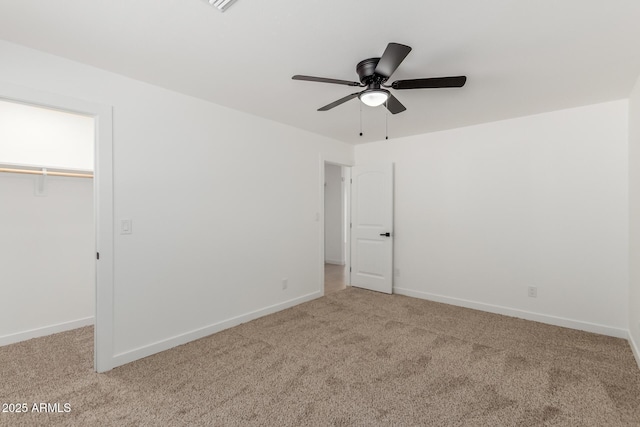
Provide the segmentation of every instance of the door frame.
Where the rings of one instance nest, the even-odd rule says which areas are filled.
[[[346,173],[344,184],[344,190],[346,194],[345,201],[345,209],[348,223],[350,222],[351,212],[351,188],[349,182],[351,175],[351,168],[353,165],[326,159],[321,154],[319,164],[319,210],[316,216],[319,223],[319,286],[320,295],[324,297],[324,291],[325,275],[324,271],[325,259],[325,200],[324,196],[325,190],[324,184],[325,182],[325,164],[341,166]],[[348,226],[345,230],[346,243],[344,256],[346,273],[345,278],[346,286],[350,286],[351,250],[351,230]]]
[[[96,251],[100,258],[96,262],[94,333],[94,371],[103,372],[113,368],[113,340],[114,240],[113,207],[113,120],[112,107],[26,87],[0,82],[0,99],[30,105],[87,116],[94,117],[94,168],[93,188],[94,198],[93,204]]]

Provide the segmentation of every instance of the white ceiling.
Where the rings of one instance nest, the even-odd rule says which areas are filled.
[[[464,89],[430,89],[394,91],[395,96],[407,107],[407,111],[387,118],[390,138],[413,135],[628,97],[634,83],[640,74],[640,0],[482,0],[399,0],[394,2],[377,0],[238,0],[227,12],[221,13],[203,0],[1,0],[0,5],[0,38],[8,40],[240,110],[350,143],[385,139],[385,109],[363,106],[363,137],[358,136],[360,103],[356,99],[323,113],[316,109],[355,91],[352,87],[291,80],[291,75],[302,74],[358,81],[354,66],[362,59],[380,56],[389,41],[410,45],[413,49],[390,80],[460,75],[469,77]]]

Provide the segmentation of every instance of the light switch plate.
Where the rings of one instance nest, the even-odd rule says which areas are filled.
[[[129,219],[124,219],[122,220],[121,221],[121,227],[120,234],[124,235],[127,234],[132,234],[132,221]]]

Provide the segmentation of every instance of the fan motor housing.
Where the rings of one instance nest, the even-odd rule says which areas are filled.
[[[382,76],[376,74],[375,70],[380,58],[370,58],[362,61],[358,63],[356,67],[356,71],[358,75],[361,82],[362,83],[367,85],[373,82],[381,83],[386,79]]]

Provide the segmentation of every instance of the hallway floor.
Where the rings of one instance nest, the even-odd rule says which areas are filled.
[[[325,295],[326,295],[342,290],[346,289],[346,267],[343,265],[325,264]]]

